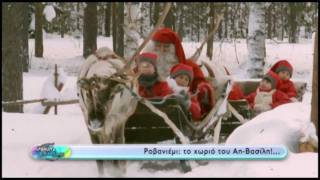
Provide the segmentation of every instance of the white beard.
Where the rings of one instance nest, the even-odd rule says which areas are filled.
[[[144,52],[151,52],[157,54],[158,57],[157,62],[157,70],[159,75],[162,79],[166,79],[170,74],[170,71],[173,66],[179,63],[179,61],[177,57],[175,52],[175,48],[174,44],[170,44],[169,51],[165,53],[162,53],[158,51],[154,51],[154,42],[152,42],[145,48]]]

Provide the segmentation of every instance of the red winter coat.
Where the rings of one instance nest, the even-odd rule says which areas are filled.
[[[201,110],[200,106],[199,101],[198,101],[196,96],[192,96],[194,97],[191,97],[191,104],[189,110],[191,112],[193,120],[200,121],[201,119]]]
[[[245,97],[245,96],[243,92],[238,84],[234,84],[232,87],[232,89],[229,94],[228,99],[229,100],[235,100],[244,99]]]
[[[173,92],[169,86],[168,86],[167,82],[165,82],[159,81],[161,82],[156,82],[152,87],[151,89],[148,89],[140,85],[139,86],[139,95],[146,98],[161,98],[173,93]]]
[[[273,108],[272,109],[280,105],[284,104],[289,103],[291,102],[288,96],[284,93],[278,90],[274,90],[276,91],[272,94],[272,104],[269,105]],[[257,91],[254,92],[250,94],[246,97],[245,98],[253,109],[255,105],[255,98],[257,95]],[[260,88],[259,90],[262,92],[263,92]],[[268,92],[272,91],[270,90],[271,91],[266,91]]]
[[[296,97],[297,95],[296,89],[292,81],[288,80],[282,80],[280,85],[279,90],[286,94],[289,98]]]
[[[202,82],[198,85],[198,89],[197,100],[199,101],[201,110],[201,114],[202,116],[206,114],[214,107],[215,103],[214,91],[210,84],[206,82]]]

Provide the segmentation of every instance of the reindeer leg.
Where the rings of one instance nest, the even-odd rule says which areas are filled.
[[[124,144],[125,142],[124,132],[125,126],[124,124],[120,124],[118,128],[116,128],[115,137],[116,141],[115,139],[115,144]],[[121,174],[125,174],[126,173],[127,161],[125,160],[115,160],[114,162],[115,166],[119,169]]]
[[[103,161],[101,160],[97,160],[96,162],[97,164],[99,177],[100,176],[101,178],[104,174],[103,165]],[[92,143],[95,144],[100,144],[99,141],[98,135],[96,134],[91,134],[90,132],[90,138]]]

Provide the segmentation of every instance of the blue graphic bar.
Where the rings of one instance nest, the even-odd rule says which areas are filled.
[[[47,143],[43,145],[34,147],[32,150],[32,155],[34,159],[57,160],[61,159],[66,160],[68,159],[73,160],[281,160],[285,158],[288,152],[286,147],[281,145],[263,146],[216,145],[208,144],[177,145],[154,144],[146,145],[148,144],[131,145],[125,144],[121,145],[117,144],[109,145],[55,145]]]

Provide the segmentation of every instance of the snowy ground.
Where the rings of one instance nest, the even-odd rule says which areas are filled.
[[[79,105],[66,105],[58,107],[58,115],[53,115],[53,108],[48,115],[34,114],[33,111],[38,104],[29,104],[24,107],[24,114],[6,113],[2,112],[3,119],[2,123],[3,137],[3,157],[2,168],[3,176],[11,177],[16,176],[23,177],[97,177],[97,170],[95,162],[89,161],[85,162],[81,161],[58,161],[54,162],[44,161],[35,161],[31,159],[31,147],[36,144],[47,142],[54,142],[58,144],[86,144],[90,143],[89,137],[83,119]],[[293,177],[304,176],[313,177],[318,175],[318,153],[309,153],[297,154],[291,153],[287,160],[279,162],[266,161],[260,162],[224,162],[214,161],[204,166],[200,166],[196,163],[192,162],[193,171],[183,175],[178,169],[166,169],[155,172],[149,169],[141,169],[141,163],[137,162],[129,162],[126,176],[131,177],[226,177],[265,176],[278,177]],[[29,73],[24,73],[23,78],[23,95],[24,99],[32,99],[39,98],[42,87],[48,75],[53,68],[55,63],[60,67],[63,67],[69,76],[62,91],[63,97],[72,98],[76,97],[76,91],[75,86],[76,80],[76,76],[84,60],[82,57],[82,39],[76,39],[72,37],[68,37],[61,39],[55,35],[45,34],[44,41],[44,58],[34,58],[34,40],[29,40],[29,53],[31,57],[31,69]],[[311,97],[312,53],[312,42],[309,40],[298,44],[276,43],[272,41],[267,41],[267,65],[269,66],[279,59],[288,59],[294,68],[293,78],[306,81],[308,83],[307,90],[302,105],[307,109],[305,113],[309,114],[310,110]],[[214,44],[214,56],[213,61],[223,64],[228,68],[235,78],[240,79],[245,77],[245,64],[247,56],[247,48],[244,40],[240,40],[236,43],[237,55],[239,63],[237,63],[234,42],[218,42]],[[191,56],[200,43],[194,43],[188,42],[183,44],[187,57]],[[105,46],[112,47],[112,39],[103,37],[98,37],[98,47]],[[200,58],[205,58],[205,47]],[[301,171],[296,171],[293,169],[304,169]],[[305,164],[311,165],[306,169]],[[240,170],[243,165],[246,169]]]

